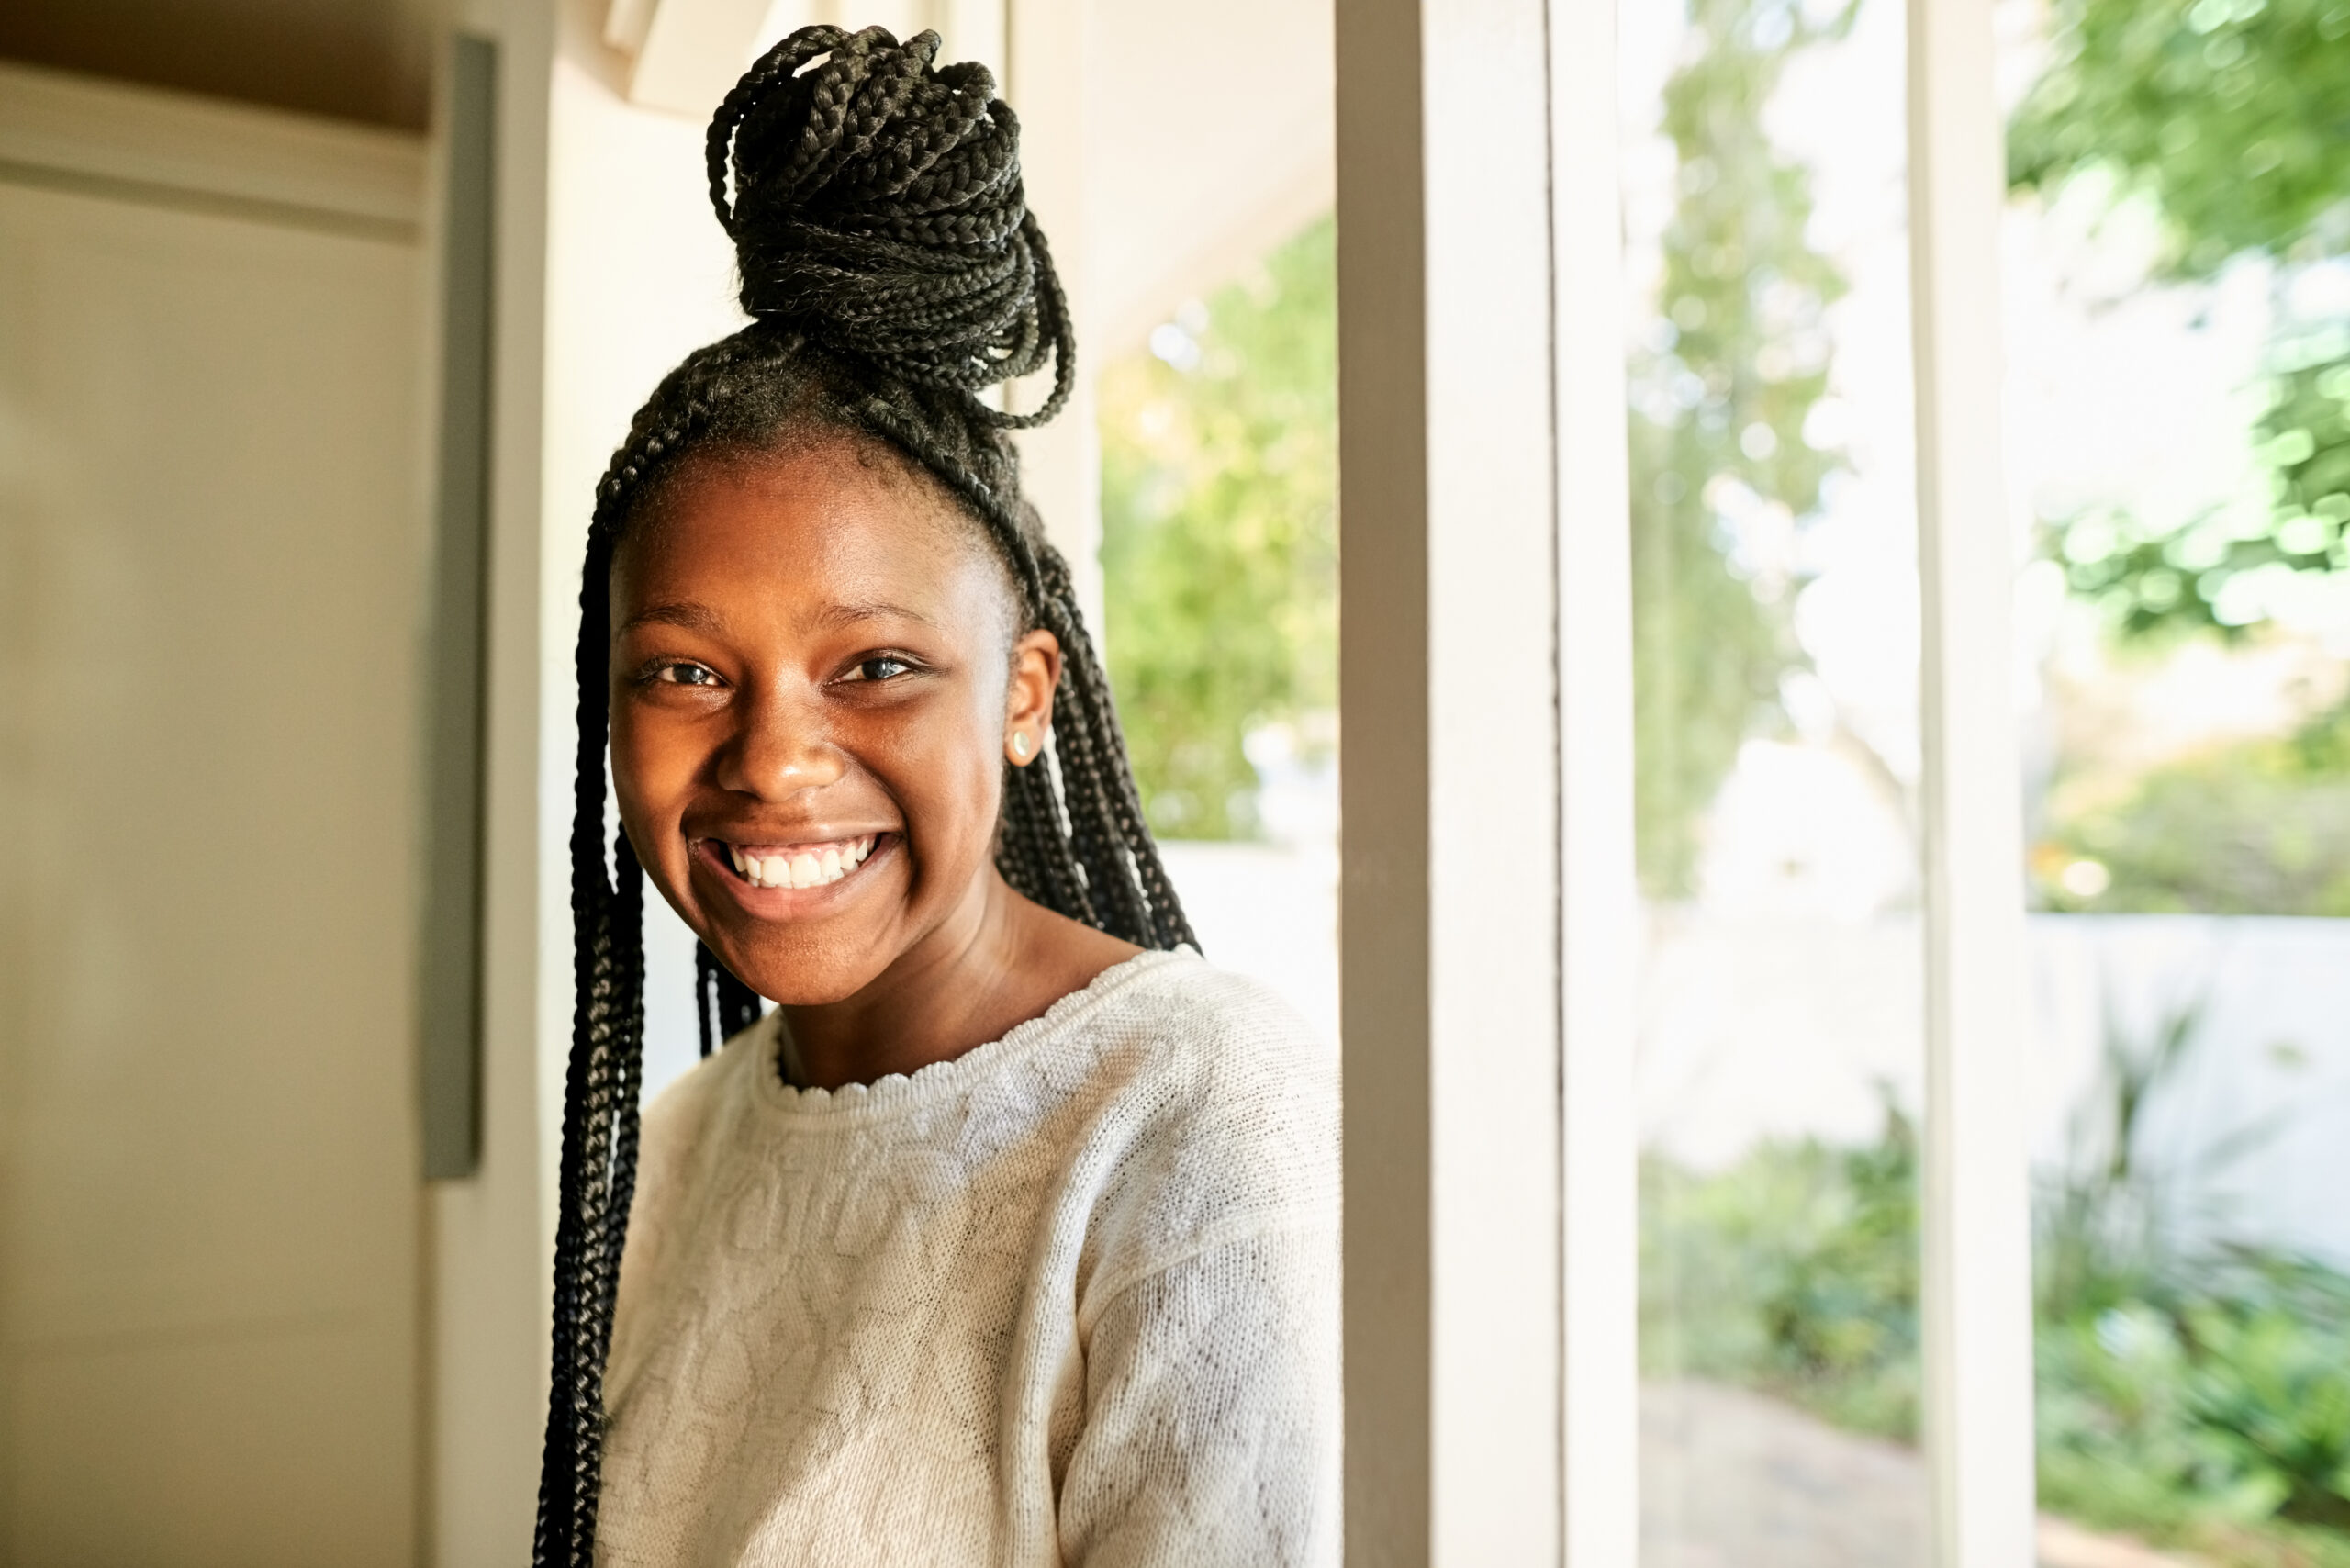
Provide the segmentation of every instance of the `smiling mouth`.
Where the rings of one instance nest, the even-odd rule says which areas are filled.
[[[824,886],[844,879],[870,856],[880,835],[868,834],[844,840],[778,846],[733,844],[720,840],[737,875],[753,888],[807,889]]]

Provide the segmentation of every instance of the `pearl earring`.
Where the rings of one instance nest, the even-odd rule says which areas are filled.
[[[1012,735],[1011,745],[1015,758],[1024,760],[1028,756],[1031,743],[1028,736],[1024,731],[1017,731]]]

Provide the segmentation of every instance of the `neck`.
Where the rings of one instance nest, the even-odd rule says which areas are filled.
[[[989,865],[951,915],[859,991],[834,1003],[787,1005],[783,1010],[805,1086],[830,1090],[956,1058],[1029,1017],[1020,981],[1031,913],[1044,913],[1013,891]]]

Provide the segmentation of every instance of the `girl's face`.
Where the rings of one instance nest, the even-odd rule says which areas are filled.
[[[847,999],[924,944],[967,941],[989,893],[1004,758],[1032,759],[1041,748],[1060,655],[1050,633],[1017,631],[1011,583],[977,528],[901,465],[846,437],[823,435],[774,454],[694,459],[668,480],[615,553],[611,580],[612,764],[621,820],[643,865],[669,902],[738,978],[776,1002],[811,1005]]]

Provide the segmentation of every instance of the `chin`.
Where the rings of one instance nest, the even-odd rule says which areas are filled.
[[[832,930],[784,923],[732,923],[717,931],[718,940],[708,944],[734,975],[766,1000],[784,1005],[818,1006],[847,1000],[861,991],[885,970],[899,950],[882,932]]]

